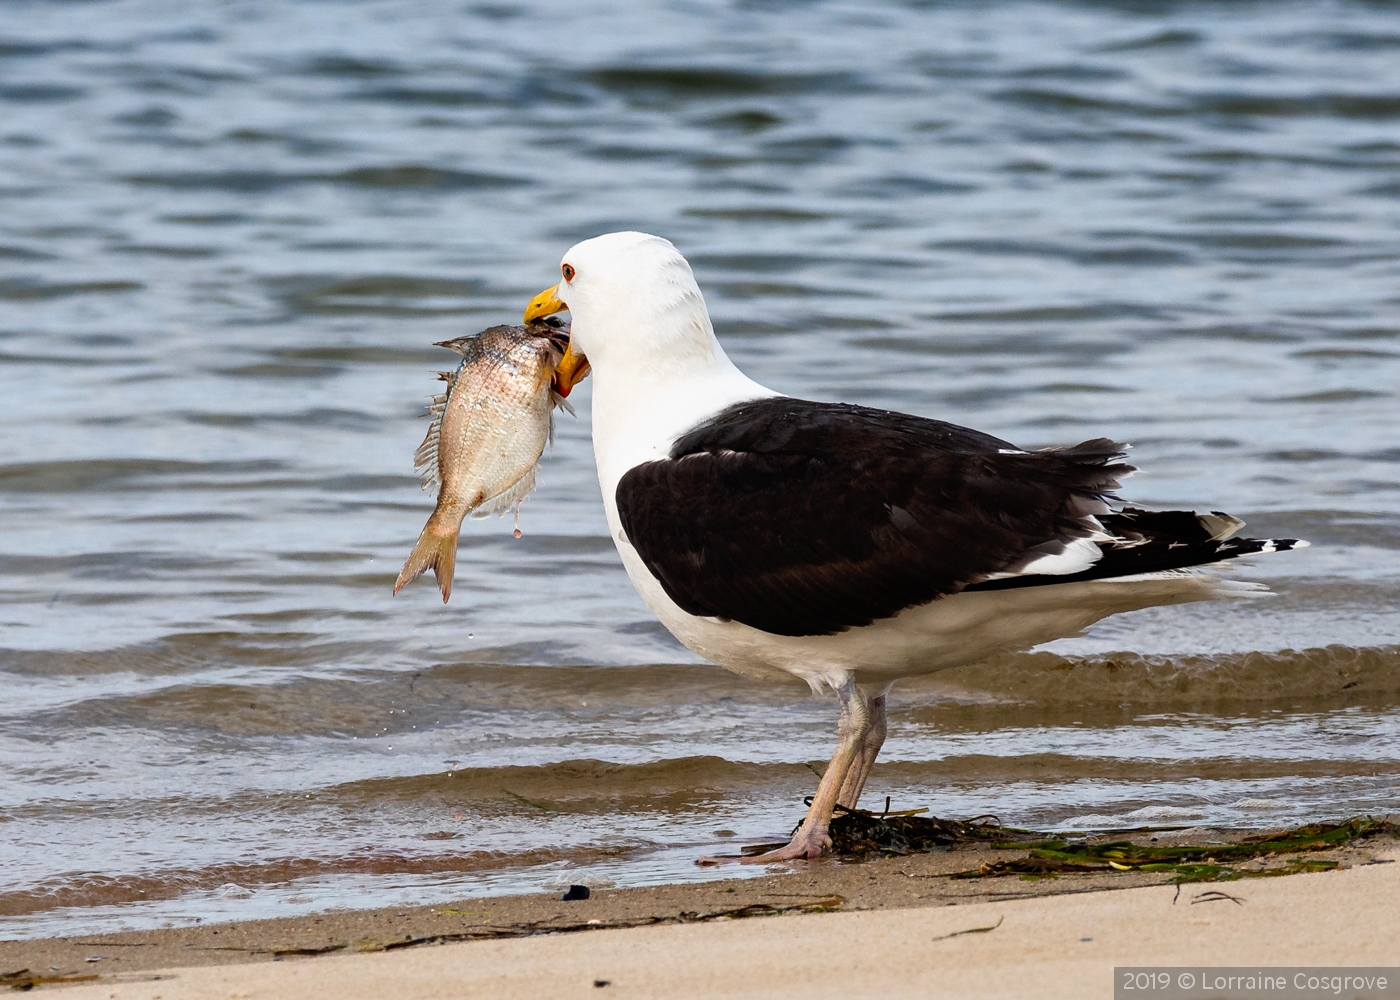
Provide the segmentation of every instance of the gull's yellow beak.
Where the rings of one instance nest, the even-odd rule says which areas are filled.
[[[559,312],[567,310],[567,305],[557,298],[558,285],[557,284],[541,292],[532,299],[527,306],[524,313],[524,322],[527,324]]]
[[[586,357],[575,351],[571,340],[554,374],[554,390],[562,397],[567,397],[574,386],[589,374],[590,367]],[[567,309],[567,305],[557,298],[557,284],[535,296],[526,307],[523,318],[527,324]]]
[[[554,390],[562,397],[567,397],[574,386],[588,375],[591,369],[588,361],[584,355],[575,351],[571,341],[554,373]]]

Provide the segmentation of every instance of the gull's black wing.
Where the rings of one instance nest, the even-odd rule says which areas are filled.
[[[668,458],[635,466],[620,480],[615,498],[625,535],[671,598],[687,613],[736,621],[783,636],[831,634],[878,620],[1065,551],[1070,544],[1099,532],[1091,516],[1109,511],[1104,498],[1133,467],[1120,463],[1123,447],[1103,438],[1071,447],[1027,452],[987,434],[943,422],[879,409],[777,397],[734,405],[678,438]]]

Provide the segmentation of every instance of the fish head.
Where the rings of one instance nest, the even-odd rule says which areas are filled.
[[[558,346],[561,355],[554,369],[553,388],[559,397],[566,398],[576,384],[589,374],[590,366],[586,356],[574,346],[571,331],[571,325],[558,319],[556,314],[567,309],[567,305],[557,297],[559,286],[557,285],[540,293],[531,300],[524,313],[524,317],[527,328],[545,330],[545,336]]]

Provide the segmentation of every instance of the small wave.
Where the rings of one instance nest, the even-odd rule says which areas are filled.
[[[479,280],[443,278],[428,276],[381,274],[329,280],[322,276],[296,275],[268,281],[270,288],[292,311],[319,315],[374,315],[421,316],[458,314],[482,308],[484,297],[490,294],[489,285]],[[338,357],[334,360],[383,360],[390,357],[404,363],[442,363],[445,352],[382,347],[356,349],[354,357]],[[379,352],[374,355],[365,354],[371,350]]]
[[[1233,808],[1249,811],[1269,812],[1289,808],[1290,804],[1280,799],[1270,798],[1242,798],[1230,804]]]
[[[83,553],[69,556],[18,555],[0,554],[0,576],[31,578],[44,575],[59,574],[91,580],[107,579],[129,583],[138,580],[146,580],[169,574],[187,574],[196,569],[215,572],[232,568],[237,563],[233,560],[190,554],[129,550],[112,552]],[[94,594],[69,595],[69,600],[98,597]]]
[[[1293,352],[1292,356],[1296,358],[1330,362],[1342,362],[1355,361],[1359,362],[1382,361],[1400,358],[1400,354],[1392,351],[1372,350],[1353,348],[1323,348]],[[1389,460],[1400,459],[1400,449],[1383,449],[1382,452],[1392,456]]]
[[[1349,389],[1337,389],[1299,395],[1257,399],[1258,402],[1292,404],[1304,403],[1309,404],[1349,403],[1390,397],[1389,393],[1369,390]]]
[[[31,57],[70,51],[97,51],[105,47],[83,39],[59,39],[47,41],[23,40],[15,38],[6,38],[0,41],[0,58]]]
[[[0,364],[11,365],[54,365],[78,367],[91,365],[91,359],[84,357],[67,357],[59,355],[24,355],[5,352],[0,352]]]
[[[382,419],[376,415],[356,410],[328,408],[316,408],[285,413],[242,413],[194,411],[180,413],[181,418],[192,424],[215,427],[301,427],[332,428],[350,431],[363,431],[375,429]]]
[[[1160,805],[1140,808],[1127,813],[1107,815],[1095,813],[1073,817],[1058,825],[1068,829],[1084,830],[1127,827],[1196,820],[1207,814],[1199,809]]]
[[[1175,108],[1169,105],[1159,105],[1081,94],[1073,91],[1047,87],[1015,87],[1003,91],[996,95],[1002,101],[1039,112],[1070,112],[1078,114],[1089,112],[1105,112],[1131,117],[1147,118],[1186,113],[1185,109]]]
[[[1121,352],[1122,347],[1108,340],[1070,342],[1047,336],[1037,338],[988,336],[984,335],[962,336],[940,333],[903,336],[867,337],[852,342],[862,348],[903,354],[955,358],[971,356],[1039,359],[1048,357],[1068,361],[1078,357],[1094,356],[1100,358]],[[1003,321],[995,315],[962,313],[953,315],[954,320],[977,323]]]
[[[696,208],[687,209],[683,214],[689,217],[707,219],[714,219],[746,223],[792,223],[796,224],[825,221],[833,217],[832,213],[825,213],[793,208],[786,208],[775,206],[741,206],[736,207]],[[820,293],[822,289],[814,287],[813,291]]]
[[[193,259],[208,259],[220,256],[224,252],[211,247],[201,246],[184,246],[153,244],[127,244],[108,247],[106,252],[119,255],[136,256],[144,256],[176,260]]]
[[[778,127],[786,123],[787,119],[767,109],[745,109],[738,111],[722,113],[702,120],[699,124],[721,131],[748,134],[761,133]]]
[[[760,789],[767,793],[787,779],[798,793],[815,779],[803,764],[767,764],[732,761],[720,756],[705,755],[627,764],[595,759],[578,759],[534,766],[516,765],[469,768],[420,775],[367,779],[327,788],[325,797],[342,808],[381,807],[388,802],[419,803],[436,800],[446,805],[467,804],[477,815],[535,813],[540,816],[578,814],[641,812],[645,814],[684,812],[706,802],[729,799],[743,789]]]
[[[1345,51],[1381,51],[1400,48],[1400,34],[1380,31],[1363,32],[1359,31],[1330,31],[1306,36],[1306,41],[1320,48],[1328,48]]]
[[[859,144],[854,140],[840,135],[815,135],[807,137],[772,141],[762,145],[763,158],[771,162],[807,165],[829,162]]]
[[[75,100],[85,95],[85,89],[76,87],[54,84],[31,83],[33,84],[12,84],[0,86],[0,100],[18,103],[51,103]]]
[[[325,176],[325,180],[361,187],[395,189],[477,189],[511,187],[529,183],[526,178],[497,174],[441,168],[415,164],[402,164],[377,167],[360,167]]]
[[[351,99],[440,108],[471,108],[505,104],[502,98],[478,90],[457,87],[407,86],[388,87],[369,87],[354,92],[348,95]]]
[[[264,170],[193,171],[126,175],[121,179],[133,185],[190,191],[209,190],[239,193],[256,193],[309,184],[341,184],[360,188],[434,190],[499,188],[530,184],[527,178],[507,175],[442,168],[418,164],[396,164],[392,165],[357,167],[334,173],[295,173]]]
[[[1339,93],[1320,93],[1288,98],[1274,94],[1220,94],[1196,96],[1191,102],[1192,112],[1255,117],[1325,117],[1374,121],[1389,121],[1400,117],[1400,96],[1389,94]]]
[[[813,262],[811,257],[794,253],[748,253],[706,254],[691,254],[692,265],[718,271],[738,272],[747,278],[760,274],[790,273],[799,271]]]
[[[1191,95],[1177,100],[1167,98],[1155,103],[1137,100],[1118,99],[1066,89],[1043,86],[1024,86],[1005,89],[995,96],[1004,102],[1043,113],[1067,113],[1081,116],[1098,114],[1146,119],[1213,115],[1247,118],[1333,118],[1381,122],[1400,118],[1400,95],[1391,94],[1322,92],[1297,96],[1285,96],[1273,93],[1221,92]]]
[[[0,465],[0,493],[86,493],[99,488],[109,491],[115,489],[150,490],[152,478],[168,480],[174,477],[208,477],[269,471],[284,468],[281,462],[262,460],[212,462],[196,462],[162,459],[129,458],[125,459],[89,459],[23,463]]]
[[[35,302],[81,295],[100,295],[138,291],[145,287],[141,282],[122,280],[81,282],[47,282],[24,279],[10,278],[0,280],[0,301],[21,302]]]
[[[162,128],[173,124],[179,120],[179,115],[167,107],[159,106],[151,106],[140,110],[116,115],[112,120],[120,124],[142,127]]]
[[[932,249],[994,257],[1024,257],[1068,260],[1082,265],[1133,266],[1179,265],[1189,263],[1192,258],[1183,251],[1140,241],[1118,243],[1105,239],[1101,235],[1091,244],[1077,245],[1039,240],[1027,240],[984,238],[957,240],[942,240],[929,244]]]
[[[675,99],[687,99],[784,94],[807,94],[826,91],[852,91],[861,86],[859,78],[850,73],[800,73],[746,69],[681,66],[612,66],[595,69],[587,75],[589,80],[607,90],[625,94],[663,96]]]
[[[1075,658],[1044,652],[1010,655],[977,665],[950,670],[912,685],[941,685],[992,696],[995,700],[1060,705],[1079,703],[1187,706],[1229,702],[1263,702],[1281,699],[1392,696],[1400,693],[1400,646],[1359,648],[1341,645],[1307,649],[1208,655],[1150,656],[1127,652]]]
[[[1078,322],[1088,320],[1133,318],[1146,319],[1165,319],[1169,314],[1167,310],[1147,304],[1118,301],[1099,302],[1070,305],[972,311],[945,312],[933,314],[930,318],[950,322],[1005,323]]]
[[[857,181],[841,186],[836,193],[845,196],[856,198],[900,200],[924,195],[961,194],[978,190],[978,185],[957,181],[908,175],[888,175],[883,177]]]
[[[323,634],[310,632],[267,632],[201,631],[171,634],[153,641],[99,650],[50,650],[0,649],[0,659],[7,673],[58,676],[86,676],[129,671],[141,675],[181,675],[202,669],[267,666],[280,668],[317,667],[332,663],[342,664],[355,663],[366,646],[358,642],[327,640]]]
[[[0,245],[0,259],[30,261],[44,261],[58,259],[58,255],[31,249],[27,247],[11,245]]]
[[[329,876],[470,874],[564,862],[581,865],[630,854],[635,848],[615,847],[564,850],[543,848],[512,853],[492,851],[420,855],[359,853],[340,857],[283,857],[250,864],[228,863],[199,868],[159,870],[146,873],[119,875],[84,872],[68,873],[20,891],[0,892],[0,916],[18,916],[69,907],[89,907],[173,899],[190,893],[207,892],[224,898],[245,899],[254,896],[260,888],[284,885],[295,880]]]
[[[1197,31],[1180,29],[1165,29],[1122,41],[1105,43],[1091,48],[1090,51],[1104,53],[1134,52],[1168,48],[1183,48],[1198,45],[1203,41],[1203,35]]]
[[[400,63],[385,59],[377,59],[337,54],[327,54],[306,59],[297,69],[300,73],[311,76],[360,79],[399,76],[408,72]]]
[[[1297,233],[1262,230],[1247,231],[1222,230],[1180,234],[1163,237],[1199,246],[1238,250],[1313,250],[1347,245],[1347,241],[1330,237],[1302,235]]]

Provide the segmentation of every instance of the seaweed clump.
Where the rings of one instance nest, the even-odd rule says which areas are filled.
[[[864,810],[839,808],[828,828],[834,854],[850,856],[864,856],[873,854],[902,855],[927,852],[970,843],[989,843],[1004,840],[1008,833],[1037,835],[1030,831],[1004,827],[995,816],[985,815],[963,821],[920,815],[924,810],[889,813],[887,800],[886,811],[878,814]]]
[[[0,973],[0,986],[8,986],[15,991],[28,991],[39,985],[93,981],[99,979],[98,974],[71,974],[49,975],[33,972],[27,968],[11,972]]]
[[[1331,849],[1353,841],[1384,834],[1400,836],[1400,825],[1390,820],[1359,817],[1335,823],[1311,824],[1281,833],[1260,835],[1229,844],[1161,846],[1119,841],[1100,843],[1072,843],[1061,838],[1024,842],[995,842],[990,846],[1000,850],[1029,850],[1025,858],[985,863],[977,869],[953,874],[958,879],[1018,875],[1025,880],[1052,877],[1064,873],[1101,873],[1124,872],[1169,873],[1173,883],[1231,881],[1249,877],[1269,877],[1309,871],[1324,871],[1340,867],[1337,861],[1296,857],[1288,859],[1284,865],[1247,870],[1235,866],[1249,860]]]

